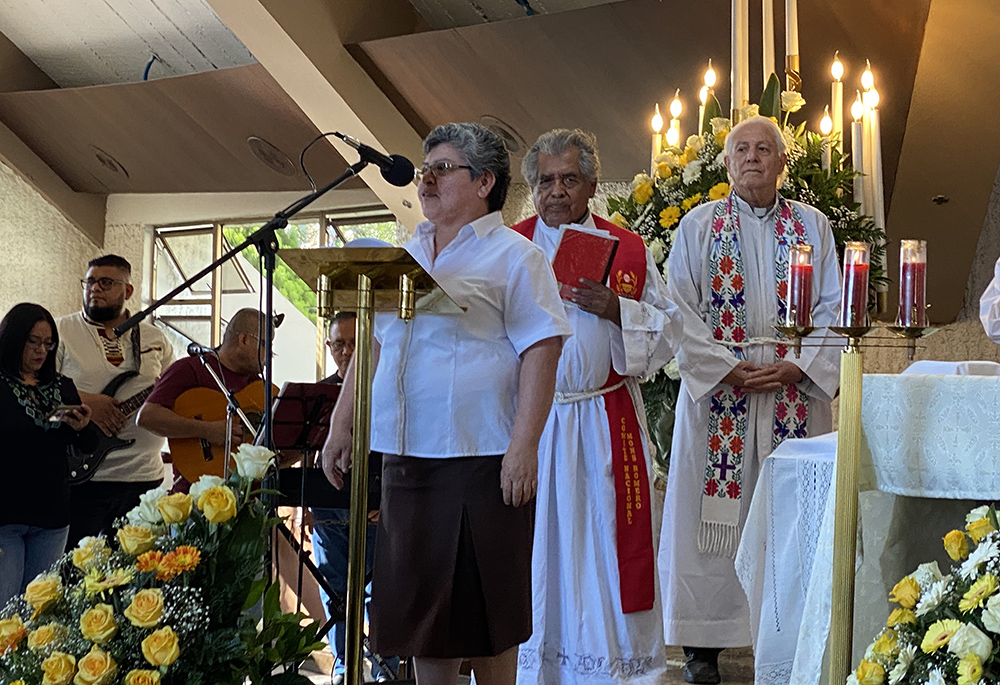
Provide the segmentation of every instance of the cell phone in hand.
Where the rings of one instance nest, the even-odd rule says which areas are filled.
[[[48,415],[47,420],[53,422],[58,422],[63,420],[68,417],[79,416],[82,414],[82,405],[59,405]]]

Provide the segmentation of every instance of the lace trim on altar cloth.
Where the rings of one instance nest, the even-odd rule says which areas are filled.
[[[545,647],[538,649],[521,646],[518,653],[518,670],[537,671],[544,667],[548,669],[557,667],[563,671],[569,671],[579,676],[605,676],[624,681],[649,676],[657,665],[652,656],[641,656],[630,658],[620,656],[614,657],[606,655],[582,654],[561,648]]]
[[[810,573],[814,561],[829,490],[833,479],[834,462],[828,461],[798,460],[796,464],[797,468],[797,478],[799,515],[798,519],[800,567],[804,572],[800,574],[802,597],[807,596]]]
[[[790,681],[793,667],[793,660],[789,660],[772,664],[759,664],[755,665],[754,678],[754,685],[788,685]]]

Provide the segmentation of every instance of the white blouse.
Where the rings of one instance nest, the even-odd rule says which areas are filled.
[[[430,458],[503,455],[509,447],[517,405],[521,353],[541,340],[572,335],[549,263],[540,249],[503,224],[500,212],[490,213],[465,226],[435,259],[434,248],[435,225],[423,221],[405,248],[459,305],[467,309],[463,314],[423,313],[406,323],[393,313],[377,313],[374,333],[382,348],[373,383],[372,412],[372,449],[383,453]]]

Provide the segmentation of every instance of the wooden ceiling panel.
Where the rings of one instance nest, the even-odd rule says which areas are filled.
[[[259,64],[134,84],[0,94],[0,119],[76,191],[89,193],[170,192],[211,192],[309,190],[308,181],[297,168],[299,152],[319,133],[311,122]],[[343,172],[347,164],[328,143],[319,143],[307,154],[307,168],[319,184]],[[295,164],[291,177],[274,170],[255,157],[247,141],[253,135],[270,142]],[[99,159],[100,150],[123,167],[127,175],[114,171],[114,162]],[[365,187],[358,180],[345,187]]]

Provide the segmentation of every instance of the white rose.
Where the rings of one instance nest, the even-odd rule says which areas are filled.
[[[710,120],[714,135],[722,132],[731,130],[732,124],[728,118],[722,117],[715,117]]]
[[[948,643],[948,651],[955,655],[960,659],[970,653],[976,654],[981,662],[985,663],[993,648],[992,642],[988,636],[971,623],[965,623],[957,630]]]
[[[740,117],[741,121],[747,119],[754,117],[759,116],[759,105],[754,104],[750,104],[740,108]]]
[[[939,668],[934,668],[929,672],[927,681],[927,685],[946,685],[946,682],[942,672]]]
[[[675,380],[679,380],[680,378],[679,367],[677,357],[673,357],[664,368],[664,372],[670,379]]]
[[[688,163],[683,172],[683,181],[685,185],[689,185],[695,181],[700,177],[701,173],[702,162],[699,159]]]
[[[217,476],[205,474],[201,476],[197,482],[190,486],[189,493],[196,504],[202,493],[206,490],[213,487],[224,485],[224,480]]]
[[[168,494],[166,489],[162,487],[158,487],[141,494],[138,514],[143,523],[155,525],[162,522],[162,515],[157,507],[159,500]]]
[[[1000,634],[1000,595],[996,594],[988,599],[984,610],[981,617],[984,627],[991,632]]]
[[[803,106],[806,104],[804,97],[796,91],[783,91],[780,98],[781,102],[781,110],[788,112],[796,112]]]
[[[715,160],[715,164],[718,166],[725,166],[725,149],[719,152]]]
[[[244,443],[239,445],[235,457],[238,472],[241,477],[253,480],[258,480],[262,479],[270,466],[275,453],[264,447]]]
[[[652,179],[648,174],[644,173],[639,173],[634,177],[631,185],[633,190],[643,183],[652,183]]]
[[[917,582],[921,589],[924,590],[934,583],[942,579],[942,575],[939,568],[938,563],[935,561],[933,562],[921,564],[912,575],[913,579]]]
[[[700,135],[691,134],[686,141],[686,146],[692,148],[696,152],[700,152],[704,146],[704,142]]]
[[[658,264],[664,260],[666,246],[662,239],[656,238],[649,243],[648,247],[655,263]]]
[[[966,523],[970,524],[980,519],[987,518],[989,510],[988,504],[972,509],[966,516]]]

